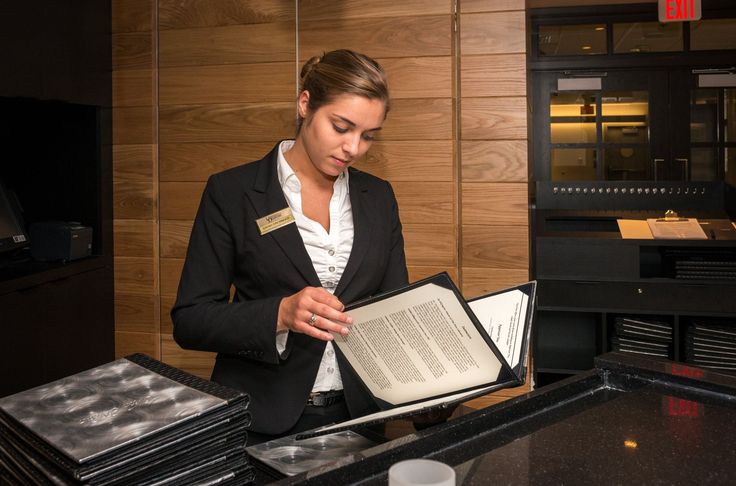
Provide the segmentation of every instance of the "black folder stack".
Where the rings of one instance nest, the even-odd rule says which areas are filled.
[[[727,371],[736,371],[736,326],[727,326],[709,323],[694,322],[688,326],[686,334],[686,362],[702,367],[711,368]]]
[[[250,421],[247,395],[199,378],[143,355],[136,354],[51,383],[0,399],[0,484],[65,485],[148,485],[243,484],[254,480],[254,471],[245,453],[246,431]]]
[[[671,358],[673,343],[673,328],[671,324],[653,319],[625,317],[617,317],[611,339],[612,350],[659,357]]]

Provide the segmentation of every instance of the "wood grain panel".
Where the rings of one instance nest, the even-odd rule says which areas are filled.
[[[452,99],[400,99],[392,102],[392,107],[387,119],[378,137],[379,140],[452,140]]]
[[[528,176],[527,141],[521,140],[503,141],[463,141],[461,146],[462,178],[464,182],[527,182]]]
[[[115,319],[115,331],[158,333],[158,328],[157,318],[158,310],[158,298],[153,295],[138,295],[116,292],[114,305]]]
[[[207,27],[244,24],[281,22],[295,20],[295,10],[294,3],[281,0],[219,0],[215,2],[199,0],[159,0],[159,28],[163,30],[168,29],[180,29],[190,27]]]
[[[112,80],[113,106],[149,106],[153,105],[153,94],[155,88],[153,78],[153,71],[149,69],[132,69],[112,71]]]
[[[526,5],[530,0],[463,0],[459,2],[460,13],[492,12],[497,11],[520,10],[524,10]]]
[[[462,266],[489,268],[528,269],[529,263],[529,235],[528,228],[524,226],[483,226],[467,225],[462,227]]]
[[[173,307],[176,299],[176,295],[162,295],[160,298],[160,326],[162,334],[173,334],[173,323],[170,314],[171,310]]]
[[[527,8],[541,8],[567,6],[579,6],[602,5],[627,4],[644,3],[657,3],[657,0],[527,0]]]
[[[139,181],[140,182],[152,180],[156,153],[156,145],[152,144],[132,144],[128,145],[115,145],[112,147],[113,155],[113,180]]]
[[[379,59],[378,61],[383,67],[388,77],[391,99],[439,97],[452,97],[453,77],[452,59],[449,55],[445,57],[420,57]]]
[[[174,30],[164,30],[159,33],[159,67],[277,62],[282,61],[292,61],[296,58],[295,49],[295,31],[293,22],[277,22],[279,23],[239,25],[217,27]]]
[[[216,354],[212,353],[198,351],[184,350],[175,342],[172,335],[161,335],[162,361],[170,365],[188,372],[205,379],[210,379],[215,360]]]
[[[163,106],[160,110],[159,139],[161,143],[212,142],[259,142],[268,141],[272,143],[276,140],[292,137],[295,132],[295,103],[270,103],[207,105],[175,106]]]
[[[478,398],[464,403],[463,405],[476,410],[489,407],[496,404],[501,403],[514,397],[522,395],[531,391],[530,380],[527,378],[527,383],[524,385],[510,389],[501,390]]]
[[[143,220],[134,220],[116,219],[113,221],[114,231],[114,256],[128,256],[151,257],[155,256],[153,251],[155,247],[154,242],[156,227],[154,222]]]
[[[414,224],[403,224],[403,231],[405,246],[405,250],[408,266],[429,266],[447,268],[455,267],[457,262],[456,234],[454,225]]]
[[[411,283],[437,274],[443,272],[447,272],[455,283],[459,285],[458,271],[456,267],[421,266],[408,266],[409,280]]]
[[[460,75],[461,85],[461,94],[463,98],[478,97],[493,97],[526,96],[526,56],[522,54],[498,54],[500,55],[463,56]]]
[[[193,221],[178,221],[162,220],[160,224],[160,254],[162,258],[185,258],[191,232]]]
[[[155,204],[153,194],[153,185],[149,182],[135,182],[122,180],[113,182],[113,214],[115,219],[134,219],[153,220],[155,216]]]
[[[481,268],[463,267],[462,270],[463,279],[462,284],[462,293],[465,298],[468,299],[513,286],[530,280],[528,270],[495,269]]]
[[[115,331],[115,355],[117,359],[136,353],[144,353],[156,359],[161,359],[161,345],[158,333],[123,332]]]
[[[160,181],[168,182],[181,181],[206,181],[210,175],[264,157],[274,147],[275,142],[268,141],[266,142],[240,143],[200,143],[178,144],[161,144],[159,148],[160,166]]]
[[[155,210],[152,184],[149,182],[133,182],[124,180],[113,182],[113,214],[116,219],[132,219],[153,220],[155,215]]]
[[[160,265],[161,291],[161,296],[175,296],[177,292],[182,269],[184,263],[184,259],[166,258],[160,258]]]
[[[525,11],[518,11],[487,13],[461,14],[460,42],[462,55],[514,53],[526,53],[526,28]]]
[[[389,17],[362,19],[345,19],[326,25],[324,21],[300,21],[300,48],[299,57],[303,60],[326,51],[342,48],[352,49],[377,58],[427,56],[450,56],[452,49],[452,18],[448,11],[448,15],[432,16]]]
[[[435,224],[453,224],[455,211],[454,200],[454,184],[449,182],[432,182],[417,181],[413,182],[396,182],[392,184],[398,203],[402,223],[423,223],[430,221]]]
[[[528,227],[528,193],[527,184],[521,183],[462,183],[462,225],[471,225],[510,226],[516,225]]]
[[[151,296],[157,294],[157,290],[154,259],[150,258],[136,257],[114,257],[115,271],[115,293]]]
[[[112,0],[111,4],[112,28],[112,33],[153,31],[154,18],[154,0]]]
[[[511,139],[522,140],[527,138],[527,102],[525,97],[509,97],[507,98],[462,98],[461,103],[461,133],[462,139],[490,140]]]
[[[159,186],[160,194],[160,208],[159,215],[162,220],[193,220],[196,214],[205,185],[205,182],[161,182]]]
[[[118,107],[113,109],[113,144],[153,144],[155,139],[154,122],[154,109],[151,107]]]
[[[137,32],[133,33],[124,33],[112,34],[112,70],[137,69],[151,69],[154,67],[153,62],[153,36],[152,32]]]
[[[343,0],[339,2],[332,0],[301,0],[299,4],[299,16],[301,21],[332,20],[341,20],[356,18],[387,17],[408,17],[420,15],[439,15],[452,13],[452,0],[407,0],[400,2],[389,0],[374,0],[367,2],[360,0]]]
[[[162,68],[159,73],[159,101],[160,105],[254,102],[281,101],[294,100],[294,63],[281,63],[225,65],[217,66],[199,66],[168,68]]]
[[[413,181],[417,179],[417,175],[421,173],[421,180],[439,182],[444,181],[449,182],[453,180],[453,141],[420,140],[422,141],[378,141],[373,144],[364,158],[356,163],[355,167],[382,178],[392,181]]]

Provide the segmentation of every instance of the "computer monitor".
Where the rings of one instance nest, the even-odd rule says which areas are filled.
[[[8,190],[0,179],[0,253],[10,252],[14,250],[22,248],[30,244],[28,234],[24,225],[19,205],[13,193]]]

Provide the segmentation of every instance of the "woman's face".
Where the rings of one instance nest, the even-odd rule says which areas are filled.
[[[304,120],[299,136],[312,163],[319,172],[331,178],[337,177],[368,150],[377,131],[381,129],[385,116],[385,103],[381,100],[373,99],[351,94],[340,95],[332,102],[321,107],[313,112],[308,111],[309,93],[305,91],[299,97],[299,111]]]

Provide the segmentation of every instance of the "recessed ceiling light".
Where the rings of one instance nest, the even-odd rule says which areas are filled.
[[[605,27],[599,27],[601,26],[595,28],[596,31],[601,31],[605,30]]]
[[[582,50],[590,50],[592,47],[588,45],[584,45],[586,46],[582,46]]]

